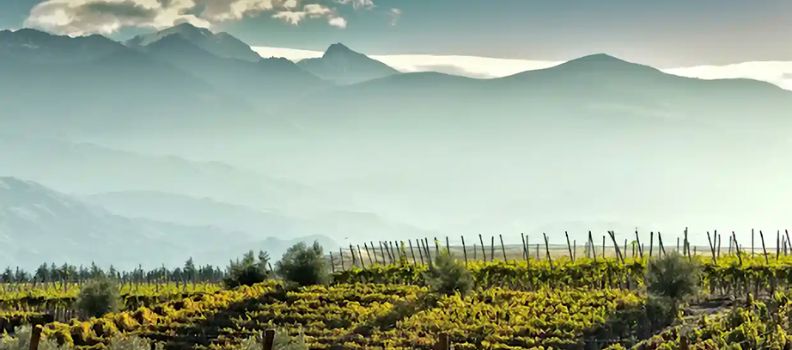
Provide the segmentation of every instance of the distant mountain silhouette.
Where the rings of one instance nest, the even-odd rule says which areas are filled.
[[[84,62],[89,62],[108,57],[114,54],[125,51],[124,45],[99,35],[95,35],[73,38],[66,36],[59,36],[33,29],[21,29],[16,31],[4,30],[0,31],[0,58],[7,62],[9,60],[20,61],[30,64],[72,64]]]
[[[286,103],[306,93],[330,85],[301,69],[295,63],[283,58],[260,58],[254,62],[230,58],[218,57],[180,35],[169,35],[143,48],[143,52],[152,57],[184,71],[207,82],[225,93],[240,97],[261,108],[269,109],[274,105]]]
[[[30,268],[44,262],[60,262],[67,261],[74,264],[89,264],[93,262],[106,266],[111,264],[121,268],[132,268],[141,263],[152,268],[163,263],[172,266],[178,265],[191,256],[198,262],[224,265],[229,258],[240,255],[249,249],[268,251],[276,260],[292,244],[302,240],[308,241],[319,240],[332,250],[334,242],[325,236],[291,237],[285,240],[273,237],[263,238],[238,231],[233,231],[210,226],[182,225],[142,218],[130,218],[111,213],[96,205],[87,204],[78,198],[55,191],[34,182],[12,177],[0,177],[0,240],[3,244],[4,254],[0,258],[0,265],[5,266],[19,265]]]
[[[262,58],[250,48],[250,46],[229,34],[224,32],[218,33],[214,33],[208,29],[196,27],[188,23],[183,23],[173,27],[149,34],[137,36],[127,41],[126,45],[131,47],[138,48],[145,47],[158,42],[167,37],[176,36],[189,42],[198,47],[219,57],[239,59],[251,62],[257,62]]]
[[[294,119],[312,118],[322,109],[323,121],[333,121],[314,125],[318,129],[335,128],[377,130],[381,128],[397,128],[401,125],[414,125],[419,119],[424,127],[475,129],[483,124],[506,128],[537,122],[563,123],[575,120],[598,121],[605,128],[605,122],[623,125],[638,123],[689,123],[693,125],[730,126],[761,123],[766,126],[792,126],[792,121],[783,114],[792,106],[792,93],[769,83],[743,79],[703,80],[666,74],[652,67],[632,63],[604,54],[598,54],[580,58],[549,68],[524,72],[498,79],[475,79],[430,72],[400,74],[330,90],[321,91],[309,97],[311,104],[302,104]],[[468,116],[462,125],[459,116]],[[533,123],[533,128],[547,125]],[[748,116],[759,115],[759,119]],[[300,125],[311,125],[306,121]]]
[[[0,123],[7,130],[38,128],[40,132],[59,129],[60,134],[130,130],[141,128],[205,125],[207,121],[229,112],[233,116],[250,115],[252,110],[245,101],[220,90],[188,72],[100,36],[78,37],[58,36],[32,30],[21,30],[15,32],[3,31],[0,46],[0,95],[15,97],[3,101]],[[39,125],[48,125],[43,130]]]
[[[301,60],[298,65],[307,71],[321,78],[341,84],[350,84],[380,78],[400,73],[398,71],[377,60],[372,59],[365,55],[352,50],[339,42],[328,47],[324,54],[321,58],[313,58]]]

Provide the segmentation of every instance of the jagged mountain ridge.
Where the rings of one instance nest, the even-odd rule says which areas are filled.
[[[316,58],[305,59],[298,62],[299,66],[309,72],[321,78],[341,84],[351,84],[385,77],[399,73],[397,70],[379,61],[372,59],[361,53],[352,50],[339,42],[328,47],[322,57]]]

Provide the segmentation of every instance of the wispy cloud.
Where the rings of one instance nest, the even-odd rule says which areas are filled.
[[[754,61],[734,64],[714,66],[715,65],[705,65],[670,69],[664,70],[668,73],[682,76],[699,78],[704,79],[715,79],[742,78],[753,79],[772,83],[780,87],[788,90],[792,90],[792,62],[786,61]]]
[[[236,21],[266,13],[271,13],[272,17],[296,26],[306,19],[325,19],[330,26],[346,29],[347,21],[336,7],[348,7],[357,10],[367,10],[374,7],[373,0],[189,0],[45,0],[32,8],[24,25],[56,33],[72,35],[82,35],[94,33],[110,34],[126,27],[151,28],[159,29],[185,22],[202,27],[209,27],[222,22]]]
[[[391,25],[393,26],[397,25],[402,15],[402,10],[398,8],[391,8],[388,13],[391,19]]]
[[[346,28],[347,24],[346,20],[337,13],[337,11],[329,7],[319,4],[306,4],[300,10],[292,9],[286,9],[279,11],[272,15],[272,17],[293,25],[298,25],[307,18],[310,19],[326,18],[329,25],[338,28]]]
[[[395,55],[371,55],[371,57],[384,63],[402,72],[421,72],[432,71],[478,78],[491,78],[507,76],[528,70],[532,70],[550,67],[562,63],[558,61],[547,61],[497,58],[455,55],[403,54]],[[321,57],[323,52],[319,51],[266,47],[253,47],[259,54],[265,57],[283,57],[295,61],[308,58]]]
[[[553,61],[497,58],[476,56],[416,54],[395,54],[393,55],[374,55],[370,56],[402,72],[420,72],[431,71],[477,78],[495,78],[507,76],[526,71],[547,68],[562,63],[562,61]],[[704,79],[719,79],[742,78],[751,79],[768,82],[788,90],[792,90],[792,62],[784,61],[758,61],[716,66],[698,66],[664,69],[665,73],[688,77]],[[324,52],[318,51],[268,47],[253,47],[259,54],[265,57],[283,57],[296,61],[308,58],[321,57]]]

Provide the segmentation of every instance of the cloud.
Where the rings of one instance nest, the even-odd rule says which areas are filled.
[[[336,0],[337,3],[345,5],[352,5],[353,9],[358,10],[364,9],[365,10],[369,10],[375,7],[373,0]]]
[[[784,61],[754,61],[725,65],[707,65],[666,69],[665,72],[681,76],[705,79],[726,79],[743,78],[759,80],[771,83],[788,90],[792,90],[792,62]]]
[[[550,61],[494,58],[477,56],[416,54],[395,54],[393,55],[374,55],[370,56],[402,72],[420,72],[431,71],[476,78],[496,78],[512,75],[520,72],[551,67],[562,63],[562,61]],[[705,79],[718,79],[745,78],[768,82],[776,85],[787,90],[792,90],[792,62],[784,61],[766,61],[762,62],[748,62],[718,66],[699,66],[664,69],[664,72],[681,76]],[[295,61],[310,58],[321,57],[324,52],[318,51],[268,47],[253,47],[262,57],[283,57]]]
[[[293,25],[298,25],[307,18],[312,19],[326,18],[329,25],[338,28],[346,28],[347,24],[346,20],[338,14],[335,10],[320,4],[305,4],[300,11],[291,9],[280,11],[272,15],[272,17]]]
[[[210,22],[187,11],[195,5],[191,0],[47,0],[33,7],[24,25],[62,34],[81,35],[93,33],[109,34],[127,26],[160,28],[183,22],[188,22],[198,26],[207,27]]]
[[[558,61],[545,61],[495,58],[474,56],[448,55],[400,55],[371,55],[370,57],[378,60],[402,72],[422,72],[431,71],[477,78],[493,78],[507,76],[528,70],[532,70],[550,67],[562,63]],[[295,61],[310,58],[321,57],[323,52],[319,51],[269,47],[253,47],[262,57],[283,57]]]
[[[347,27],[347,21],[342,17],[333,17],[328,20],[328,24],[333,27],[342,28],[342,29]]]
[[[390,15],[391,20],[390,22],[391,26],[396,26],[402,14],[402,10],[398,8],[391,8],[388,12],[389,17]]]
[[[265,13],[273,13],[272,17],[293,25],[297,25],[306,19],[326,19],[330,26],[344,28],[348,25],[346,19],[335,9],[319,3],[329,3],[331,0],[310,0],[314,3],[304,3],[300,0],[45,0],[33,7],[25,23],[26,26],[41,29],[58,34],[81,35],[96,33],[110,34],[126,27],[148,28],[161,29],[185,22],[198,26],[208,28],[219,23],[240,20]],[[360,9],[374,8],[373,0],[335,0],[335,4]]]

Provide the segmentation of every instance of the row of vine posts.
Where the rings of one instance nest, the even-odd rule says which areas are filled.
[[[442,243],[434,236],[433,250],[428,237],[418,239],[403,241],[372,241],[354,245],[350,244],[348,249],[339,248],[338,253],[330,252],[329,259],[333,272],[345,270],[352,267],[363,267],[379,264],[410,263],[416,265],[431,265],[433,256],[441,253]],[[609,250],[623,263],[628,254],[633,258],[653,257],[655,254],[666,255],[666,249],[661,232],[650,232],[648,251],[641,241],[637,229],[633,241],[623,240],[623,245],[618,245],[615,231],[607,231],[607,235],[602,235],[602,243],[598,254],[592,233],[588,230],[588,238],[583,247],[585,256],[590,259],[607,256]],[[544,258],[553,266],[553,255],[550,250],[562,251],[561,255],[573,261],[577,258],[577,240],[570,241],[569,234],[565,231],[566,245],[550,245],[548,235],[543,233],[543,242],[534,245],[535,253],[531,253],[531,245],[526,234],[521,234],[521,259],[529,260],[533,254],[536,260]],[[488,248],[483,236],[478,234],[478,244],[474,243],[472,249],[461,235],[461,255],[466,264],[471,260],[495,261],[497,255],[501,255],[504,262],[509,259],[502,235],[498,235],[500,248],[500,252],[496,252],[495,236],[491,236]],[[688,257],[704,254],[710,255],[714,263],[721,257],[722,235],[716,230],[711,233],[706,231],[708,244],[701,252],[698,246],[691,246],[686,227],[682,237],[676,237],[676,251]],[[792,253],[792,241],[786,229],[782,234],[778,229],[776,237],[775,258]],[[736,254],[741,263],[744,247],[738,243],[736,233],[732,231],[728,238],[728,254]],[[758,230],[764,260],[769,263],[770,256],[763,231]],[[448,236],[445,236],[445,251],[454,254],[460,247],[450,245]],[[751,231],[751,256],[756,252],[755,245],[756,230]]]

